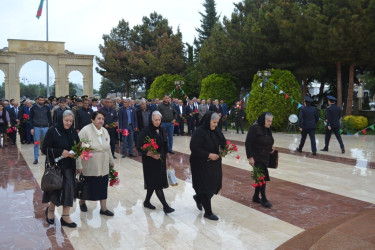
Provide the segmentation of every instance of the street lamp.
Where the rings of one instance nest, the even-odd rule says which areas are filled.
[[[28,80],[26,77],[22,77],[23,84],[26,85],[25,82],[25,81],[29,81]]]
[[[262,78],[262,90],[264,90],[265,80],[267,77],[271,76],[271,72],[267,70],[264,70],[263,72],[259,70],[258,70],[257,74],[259,78]]]

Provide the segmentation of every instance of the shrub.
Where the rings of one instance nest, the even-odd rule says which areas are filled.
[[[366,117],[362,116],[361,116],[347,115],[349,116],[345,116],[342,121],[343,121],[343,128],[345,131],[354,132],[361,130],[367,127],[368,125],[368,120]]]
[[[251,89],[251,93],[246,106],[246,116],[250,124],[256,121],[261,112],[269,111],[274,115],[272,128],[276,130],[281,130],[287,128],[288,118],[290,114],[298,114],[297,104],[301,99],[301,95],[300,86],[291,72],[286,70],[282,70],[272,69],[271,71],[272,75],[268,78],[263,91],[260,85],[263,80],[256,75],[254,75]],[[285,94],[279,94],[280,90],[284,91],[284,93],[287,93],[290,98],[285,98]],[[294,98],[295,102],[291,103],[291,97]],[[274,86],[271,82],[277,86],[276,91]]]
[[[163,74],[163,75],[156,77],[149,90],[148,93],[147,97],[150,99],[159,98],[159,99],[163,98],[164,94],[169,94],[173,93],[171,97],[173,97],[183,99],[183,92],[177,89],[175,83],[175,81],[179,80],[180,81],[184,81],[184,79],[180,76],[179,75]],[[177,90],[173,92],[175,89]]]
[[[221,74],[223,75],[215,74],[211,74],[202,80],[200,96],[198,97],[201,99],[206,99],[210,98],[214,100],[214,99],[223,100],[227,103],[229,108],[239,97],[239,91],[237,85],[238,79],[230,74]]]

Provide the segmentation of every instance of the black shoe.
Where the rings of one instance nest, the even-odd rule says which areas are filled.
[[[47,207],[45,212],[46,218],[47,223],[50,224],[54,224],[54,219],[49,219],[48,217],[48,213],[49,207]]]
[[[194,195],[193,198],[195,200],[197,208],[201,211],[202,211],[202,203],[198,201],[198,199],[197,195]]]
[[[296,148],[297,151],[301,153],[302,153],[302,150],[300,148]]]
[[[204,217],[205,218],[206,218],[210,220],[218,220],[219,218],[215,215],[212,213],[209,215],[208,216],[205,212]]]
[[[81,205],[80,206],[80,211],[83,212],[87,212],[88,210],[88,209],[85,203]]]
[[[261,205],[266,208],[271,208],[272,206],[272,204],[267,200],[265,200],[261,199],[260,202]]]
[[[113,154],[113,159],[117,159],[118,158],[114,155]]]
[[[38,164],[38,160],[34,160],[33,164]]]
[[[312,152],[312,153],[315,157],[317,154],[316,152]]]
[[[122,155],[122,158],[126,158],[126,155]]]
[[[252,201],[255,203],[261,204],[261,201],[259,197],[253,196]]]
[[[62,226],[66,226],[70,228],[76,228],[77,226],[77,224],[73,222],[71,223],[67,223],[66,220],[65,222],[61,216],[60,221],[60,222]]]
[[[100,214],[102,214],[108,216],[114,216],[114,213],[110,211],[108,209],[105,211],[100,210]]]
[[[129,154],[129,157],[137,157],[135,155],[131,154]]]
[[[342,149],[342,153],[344,154],[345,153],[345,149]]]
[[[175,152],[171,151],[168,152],[171,154],[175,154]]]
[[[172,208],[168,206],[169,207],[164,207],[163,210],[165,214],[174,212],[176,210]]]
[[[324,151],[328,152],[328,149],[326,148],[324,148],[319,151]]]
[[[146,202],[146,201],[143,203],[144,207],[145,207],[153,210],[157,208],[154,206],[149,202]]]

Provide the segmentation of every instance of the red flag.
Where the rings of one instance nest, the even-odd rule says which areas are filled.
[[[367,134],[367,130],[365,129],[363,129],[362,132],[363,134]]]
[[[40,3],[40,5],[39,5],[36,17],[39,19],[42,13],[42,11],[44,0],[41,0]]]
[[[285,96],[286,99],[289,97],[287,93]]]

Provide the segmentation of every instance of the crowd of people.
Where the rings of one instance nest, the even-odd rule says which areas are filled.
[[[193,187],[196,193],[193,198],[199,211],[204,208],[204,217],[211,220],[218,220],[211,207],[211,199],[214,194],[218,194],[222,186],[222,158],[219,153],[226,147],[227,141],[222,131],[228,129],[228,116],[231,115],[236,126],[236,132],[244,134],[243,124],[244,110],[240,101],[236,102],[230,110],[224,101],[192,98],[184,105],[183,101],[176,98],[171,99],[168,94],[161,99],[150,100],[142,99],[105,98],[100,100],[86,96],[79,98],[72,96],[44,98],[42,95],[35,99],[35,103],[28,99],[23,100],[19,106],[16,100],[0,101],[0,131],[4,139],[2,146],[7,147],[7,135],[14,146],[18,130],[21,144],[34,144],[34,164],[38,164],[40,144],[42,153],[52,162],[61,157],[57,164],[62,168],[63,186],[60,190],[47,191],[43,193],[43,203],[50,203],[45,212],[48,224],[54,224],[54,212],[56,206],[63,206],[63,213],[60,219],[61,225],[74,228],[78,225],[70,219],[70,209],[73,205],[75,189],[75,174],[82,173],[86,178],[89,190],[88,201],[100,201],[100,215],[115,216],[106,206],[110,168],[114,168],[115,151],[118,140],[122,142],[122,158],[142,155],[142,161],[146,196],[143,204],[146,209],[157,209],[150,201],[154,191],[162,204],[165,213],[171,213],[175,210],[169,206],[162,190],[168,188],[167,167],[170,163],[170,155],[175,154],[173,150],[173,136],[191,135],[190,148],[191,152],[190,161]],[[272,205],[266,197],[266,182],[270,180],[268,169],[270,156],[274,151],[274,140],[271,130],[273,115],[269,112],[263,112],[249,129],[245,143],[246,155],[250,165],[257,167],[264,177],[264,185],[256,187],[252,201],[269,209]],[[316,156],[315,129],[319,118],[316,108],[311,105],[311,97],[305,97],[305,106],[300,111],[300,127],[302,138],[297,150],[301,153],[307,134],[311,136],[312,153]],[[322,150],[327,152],[331,133],[335,132],[344,154],[344,146],[338,132],[339,109],[335,106],[335,97],[329,97],[329,103],[325,146]],[[89,141],[94,149],[92,157],[84,161],[71,153],[74,143],[83,139]],[[80,199],[79,204],[81,212],[87,212],[86,200]],[[147,141],[154,147],[151,151],[145,146]],[[188,126],[185,134],[185,122]],[[135,144],[136,152],[132,151]]]

